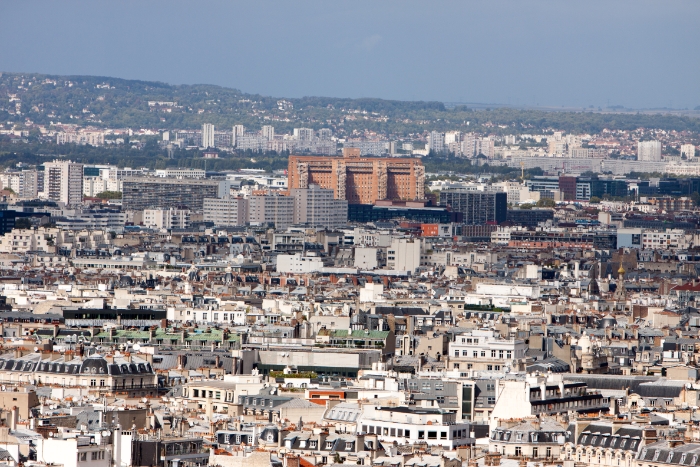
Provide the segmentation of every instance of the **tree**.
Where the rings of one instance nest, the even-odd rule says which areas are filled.
[[[592,204],[598,204],[602,201],[601,200],[600,198],[596,196],[592,196],[589,201]]]
[[[95,195],[96,198],[109,200],[116,199],[122,199],[122,193],[118,191],[105,191]]]
[[[15,221],[15,228],[18,229],[30,229],[32,226],[30,219],[25,217],[20,217],[22,218],[17,218]]]
[[[537,201],[536,206],[539,207],[554,207],[556,206],[556,202],[552,199],[548,198],[541,198],[541,199]]]
[[[520,205],[520,209],[523,210],[532,210],[534,206],[535,205],[527,203],[525,204]]]

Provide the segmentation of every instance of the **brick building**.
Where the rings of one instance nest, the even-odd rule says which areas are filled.
[[[312,184],[318,184],[320,187],[333,190],[335,199],[345,199],[350,204],[373,204],[378,200],[415,200],[424,198],[424,188],[425,172],[421,160],[413,158],[370,158],[360,157],[360,151],[356,148],[345,148],[342,157],[318,156],[290,156],[288,168],[289,189],[307,188]]]

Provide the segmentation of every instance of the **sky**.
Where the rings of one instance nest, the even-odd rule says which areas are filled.
[[[442,1],[438,0],[228,1],[205,0],[189,1],[52,1],[0,0],[0,71],[103,76],[159,81],[175,84],[214,84],[275,97],[318,96],[506,104],[517,106],[624,106],[630,108],[693,108],[700,105],[700,0],[524,0]]]

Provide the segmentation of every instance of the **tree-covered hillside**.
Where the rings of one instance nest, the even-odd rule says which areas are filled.
[[[293,127],[332,128],[338,136],[360,134],[367,130],[391,137],[403,137],[435,130],[487,131],[491,133],[534,133],[553,129],[579,133],[597,133],[605,129],[633,130],[641,127],[683,131],[700,131],[700,118],[667,115],[529,110],[503,107],[475,110],[459,106],[449,109],[441,102],[410,102],[375,99],[350,99],[319,97],[283,98],[246,94],[238,90],[210,85],[169,85],[164,83],[91,76],[58,76],[27,73],[0,73],[0,121],[23,124],[28,120],[38,124],[73,123],[84,126],[174,129],[199,128],[202,123],[212,123],[219,128],[228,128],[238,123],[257,130],[263,125],[274,125],[277,132],[289,132]]]

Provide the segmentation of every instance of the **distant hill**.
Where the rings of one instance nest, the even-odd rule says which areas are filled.
[[[170,85],[165,83],[92,76],[62,76],[27,73],[0,73],[0,121],[24,122],[26,118],[36,123],[47,124],[51,122],[74,123],[85,126],[173,129],[200,128],[202,123],[212,123],[218,128],[229,128],[238,123],[257,130],[263,125],[274,125],[277,132],[286,132],[295,127],[331,128],[340,136],[356,131],[370,130],[387,136],[401,137],[433,130],[487,131],[491,133],[535,133],[550,129],[581,133],[597,133],[605,129],[633,130],[641,127],[683,131],[700,131],[700,119],[686,116],[614,113],[529,110],[503,107],[477,110],[459,106],[447,109],[442,102],[418,102],[386,100],[369,98],[353,99],[318,97],[280,98],[243,93],[239,90],[211,85]],[[14,114],[18,107],[21,115]]]

